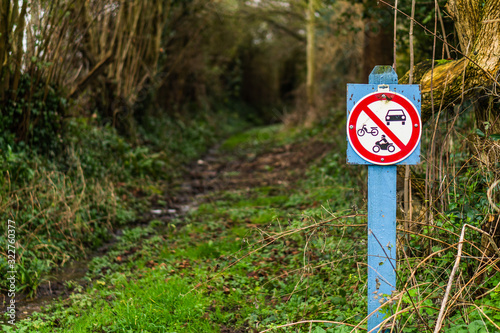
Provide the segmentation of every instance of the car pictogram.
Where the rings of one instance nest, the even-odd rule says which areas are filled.
[[[393,109],[388,111],[385,117],[385,118],[387,125],[390,125],[390,122],[397,121],[403,122],[402,123],[402,125],[405,125],[406,116],[403,110],[401,109]]]

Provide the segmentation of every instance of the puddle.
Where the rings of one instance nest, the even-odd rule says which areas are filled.
[[[32,299],[27,298],[25,295],[20,295],[16,304],[17,315],[16,316],[17,320],[21,320],[27,318],[34,312],[40,311],[42,307],[49,305],[53,300],[61,296],[69,296],[71,292],[70,291],[66,284],[67,281],[73,281],[83,286],[87,285],[83,279],[87,272],[89,260],[74,261],[66,265],[57,272],[57,271],[45,278],[50,281],[41,284],[38,289],[36,297]]]

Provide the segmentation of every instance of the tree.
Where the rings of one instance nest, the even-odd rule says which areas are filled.
[[[310,117],[314,112],[314,105],[315,83],[315,0],[309,0],[308,4],[307,15],[307,78],[306,83],[307,95],[307,99]]]
[[[393,21],[392,14],[388,7],[376,0],[363,0],[364,12],[363,10],[364,22],[363,55],[363,70],[362,79],[367,82],[370,73],[376,65],[392,65],[393,61],[393,41],[391,25]]]
[[[483,1],[471,0],[449,0],[446,7],[447,11],[453,19],[460,44],[460,51],[463,57],[455,60],[435,61],[425,61],[415,65],[414,80],[420,83],[422,91],[422,117],[424,122],[428,120],[441,109],[458,104],[469,98],[477,98],[475,112],[477,125],[483,132],[500,133],[500,112],[491,108],[492,99],[486,99],[486,106],[484,102],[484,96],[493,96],[498,80],[498,75],[500,68],[500,0],[487,0]],[[407,83],[408,73],[400,80]]]

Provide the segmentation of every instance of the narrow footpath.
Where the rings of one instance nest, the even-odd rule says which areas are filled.
[[[39,289],[38,297],[19,305],[19,318],[27,318],[18,324],[19,330],[36,328],[40,332],[81,332],[87,328],[97,332],[111,332],[129,330],[136,332],[253,332],[277,325],[321,317],[340,322],[349,319],[346,328],[363,318],[362,290],[357,287],[362,278],[357,262],[364,260],[364,232],[363,215],[356,212],[356,195],[350,179],[357,176],[342,173],[342,157],[332,153],[334,143],[306,135],[290,137],[275,127],[256,129],[234,136],[211,150],[187,168],[186,178],[171,187],[159,206],[159,201],[141,218],[142,222],[125,229],[115,231],[113,239],[87,261],[71,266],[57,274]]]

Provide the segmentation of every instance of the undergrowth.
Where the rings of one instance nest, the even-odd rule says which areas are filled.
[[[316,331],[345,332],[349,326],[363,319],[366,305],[364,294],[365,271],[357,264],[366,260],[363,211],[353,212],[353,207],[361,206],[363,202],[357,202],[353,183],[347,177],[340,187],[338,168],[348,171],[340,165],[342,157],[338,154],[332,154],[308,170],[303,180],[295,182],[287,188],[271,184],[212,193],[201,202],[196,210],[172,220],[164,227],[160,221],[152,220],[149,226],[136,228],[124,233],[117,245],[104,257],[94,259],[89,268],[88,278],[94,286],[85,292],[75,294],[70,300],[57,304],[45,314],[37,314],[19,325],[19,332],[35,329],[40,332],[97,330],[103,332],[126,331],[171,332],[216,332],[238,328],[259,330],[295,321],[324,318],[327,322],[317,326]],[[277,137],[278,127],[262,129],[263,133],[271,131],[271,136],[257,134],[255,130],[248,135],[246,142],[259,141],[259,150],[264,146],[284,144],[288,139]],[[227,149],[234,138],[222,145]],[[339,328],[334,321],[347,323]],[[297,141],[309,139],[296,136]],[[188,311],[191,315],[186,317],[183,311]],[[114,320],[119,313],[121,320]]]
[[[87,290],[77,287],[71,298],[54,304],[47,309],[18,324],[16,332],[125,332],[242,332],[366,332],[367,295],[365,171],[344,164],[342,150],[330,152],[307,168],[306,172],[287,182],[284,169],[282,176],[274,181],[254,179],[251,185],[235,186],[199,197],[193,204],[196,208],[171,219],[150,221],[149,225],[127,230],[106,256],[91,261],[87,278],[90,284]],[[475,226],[492,216],[489,212],[467,216],[469,200],[455,200],[446,214],[437,215],[433,225],[415,220],[411,229],[404,229],[404,221],[398,219],[398,286],[393,294],[381,296],[381,305],[386,321],[393,331],[404,332],[432,331],[436,324],[447,286],[451,284],[451,293],[445,307],[444,332],[496,332],[500,321],[498,259],[488,260]],[[250,131],[230,138],[220,148],[251,162],[277,147],[286,147],[309,143],[330,139],[325,133],[304,132],[288,135],[278,126]],[[475,186],[482,186],[468,172],[459,177],[468,177],[464,185],[457,179],[456,198],[478,198],[482,196]],[[224,177],[234,180],[252,175],[241,169],[225,171]],[[264,159],[264,165],[252,166],[271,172],[277,163]],[[464,249],[457,264],[457,251],[461,242]],[[460,234],[466,223],[471,225],[462,239]]]
[[[0,182],[0,245],[0,288],[6,291],[7,254],[7,220],[16,221],[17,292],[32,297],[50,272],[71,260],[87,255],[109,239],[111,230],[138,220],[151,204],[151,198],[161,197],[169,184],[182,175],[184,164],[203,153],[207,148],[232,131],[245,127],[247,122],[236,113],[222,109],[217,113],[208,111],[205,115],[187,119],[173,118],[147,119],[155,124],[157,130],[153,131],[146,123],[140,127],[141,135],[134,142],[118,134],[111,126],[100,126],[91,118],[68,118],[64,124],[59,151],[49,154],[33,145],[4,141],[0,155],[0,168],[2,175]],[[44,133],[37,139],[44,140]],[[34,132],[32,141],[38,138]]]

